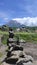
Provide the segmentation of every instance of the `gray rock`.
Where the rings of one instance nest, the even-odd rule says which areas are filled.
[[[21,46],[15,45],[13,48],[13,50],[18,50],[23,51],[23,47]]]
[[[26,41],[22,39],[18,42],[23,43],[27,42]]]
[[[25,58],[19,58],[18,62],[17,60],[17,65],[27,65],[32,63],[33,62],[33,58],[31,56],[27,55],[25,55]]]
[[[28,60],[25,58],[19,58],[18,62],[17,60],[17,65],[31,65],[32,63],[28,58]],[[26,60],[25,61],[25,59],[26,59]]]
[[[11,54],[13,54],[20,57],[25,57],[25,54],[23,54],[23,51],[18,50],[18,51],[12,51]],[[23,56],[24,55],[24,56]]]
[[[14,40],[11,38],[9,38],[8,41],[8,43],[13,43]]]
[[[25,55],[25,60],[27,60],[28,62],[28,60],[32,62],[34,61],[33,57],[29,55]]]
[[[17,41],[13,39],[14,35],[13,31],[11,30],[13,29],[10,29],[9,34],[9,39],[7,41],[9,49],[8,50],[6,61],[6,63],[10,63],[8,64],[12,63],[10,64],[22,65],[29,65],[33,62],[33,58],[30,56],[25,54],[23,50],[25,50],[22,48],[24,47],[20,45],[19,42],[24,43],[26,42],[24,40],[20,40],[20,42],[18,37],[17,40]],[[17,43],[17,44],[16,45],[16,43]]]
[[[11,28],[9,31],[9,38],[13,38],[14,36],[14,32]]]

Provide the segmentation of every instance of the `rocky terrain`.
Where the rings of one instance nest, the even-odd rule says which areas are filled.
[[[25,44],[21,44],[24,47],[24,51],[27,55],[31,55],[34,58],[34,61],[33,64],[31,64],[31,65],[37,65],[37,44],[32,44],[32,43],[25,43]],[[0,52],[2,52],[3,53],[3,56],[0,59],[2,59],[0,61],[3,60],[6,56],[7,53],[5,51],[7,47],[6,46],[1,46],[1,48],[0,48]],[[3,50],[2,50],[3,47]],[[5,62],[4,65],[5,65]],[[2,51],[1,50],[2,50]],[[8,64],[9,65],[9,64]],[[25,65],[26,65],[26,64]],[[30,65],[30,64],[29,65]]]
[[[29,43],[25,42],[27,43],[20,43],[20,47],[21,45],[24,49],[24,52],[28,55],[32,56],[34,60],[34,62],[30,64],[30,62],[27,64],[25,63],[24,65],[37,65],[37,44]],[[6,45],[2,45],[1,40],[1,36],[0,38],[0,53],[2,53],[2,56],[0,58],[0,62],[6,57],[7,51],[6,53],[7,46]],[[4,61],[4,64],[2,65],[6,65]],[[8,65],[10,64],[6,64]]]
[[[21,44],[24,48],[24,52],[29,55],[31,55],[34,59],[34,63],[31,65],[37,65],[37,44],[27,43],[23,44]],[[4,59],[5,58],[7,53],[5,51],[7,47],[3,45],[2,47],[1,45],[0,52],[4,54],[3,55],[0,59],[0,61]],[[5,63],[3,64],[5,65]],[[2,50],[2,48],[3,48],[3,49]]]

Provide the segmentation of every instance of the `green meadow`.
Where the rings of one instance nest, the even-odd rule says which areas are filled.
[[[37,43],[37,33],[33,33],[29,32],[31,33],[25,32],[17,32],[13,33],[16,35],[14,37],[16,40],[18,35],[19,39],[22,39],[26,41],[26,42],[30,42]],[[8,36],[9,35],[8,32],[5,31],[4,33],[4,31],[0,31],[0,35],[3,35],[2,42],[4,44],[8,43],[7,42]]]

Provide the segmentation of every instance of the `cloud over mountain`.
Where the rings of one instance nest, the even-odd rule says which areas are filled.
[[[22,18],[16,18],[12,19],[15,20],[20,23],[28,26],[37,26],[37,17],[26,17]]]

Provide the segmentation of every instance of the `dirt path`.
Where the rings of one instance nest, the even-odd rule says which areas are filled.
[[[37,59],[37,44],[29,43],[24,43],[26,44],[22,43],[21,45],[23,46],[24,50],[25,53],[32,56],[36,61]]]
[[[5,52],[5,50],[7,46],[2,44],[1,40],[2,36],[1,34],[0,37],[0,52],[3,52],[1,53]]]
[[[0,58],[0,62],[6,57],[6,53],[8,52],[4,51],[7,49],[7,46],[2,44],[1,39],[2,35],[0,35],[0,56],[1,54]]]

